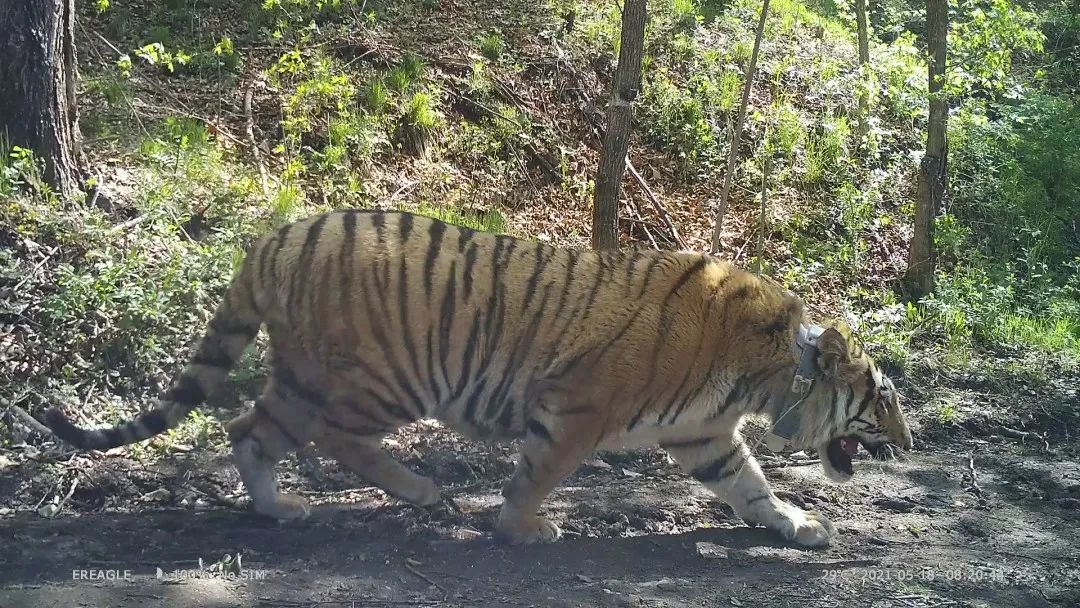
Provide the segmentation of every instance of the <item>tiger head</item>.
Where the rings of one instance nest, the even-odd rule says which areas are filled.
[[[818,450],[826,477],[837,482],[847,482],[854,474],[852,459],[860,445],[876,458],[887,459],[896,456],[895,448],[910,449],[913,443],[912,435],[900,406],[898,391],[856,341],[847,325],[838,323],[824,329],[817,339],[816,365],[818,374],[805,398],[806,404],[801,442]]]

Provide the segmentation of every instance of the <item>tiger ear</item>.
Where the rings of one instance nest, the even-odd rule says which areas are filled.
[[[817,345],[819,352],[818,363],[823,372],[828,376],[838,379],[850,380],[857,373],[856,366],[852,365],[852,359],[849,339],[850,331],[844,326],[826,328],[818,338]]]

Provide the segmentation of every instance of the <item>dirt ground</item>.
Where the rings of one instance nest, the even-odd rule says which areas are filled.
[[[915,451],[896,463],[858,460],[856,479],[843,486],[828,483],[813,460],[762,456],[769,478],[791,501],[826,513],[841,531],[832,548],[802,551],[764,529],[746,527],[728,508],[679,471],[661,450],[599,454],[563,483],[544,508],[564,529],[564,539],[551,545],[510,548],[493,543],[490,533],[502,483],[512,468],[513,446],[479,446],[426,422],[395,437],[390,446],[409,465],[441,482],[447,501],[428,510],[394,501],[328,460],[312,458],[283,463],[279,473],[285,490],[301,492],[320,505],[308,521],[281,525],[250,514],[226,455],[200,449],[143,465],[121,454],[75,455],[21,445],[0,455],[0,608],[71,606],[596,606],[933,607],[956,606],[1080,606],[1080,444],[1069,434],[1078,421],[1053,412],[1079,412],[1075,384],[1063,382],[1051,387],[991,397],[976,390],[952,394],[962,412],[977,401],[1028,403],[1027,435],[984,418],[920,432]],[[240,576],[216,573],[224,555],[241,555]],[[197,570],[202,559],[203,576],[178,580],[178,570]]]

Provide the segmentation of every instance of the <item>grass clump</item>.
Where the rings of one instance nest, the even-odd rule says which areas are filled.
[[[482,37],[479,43],[479,48],[482,56],[492,61],[498,61],[502,56],[505,50],[505,43],[500,34],[496,32],[492,32]]]

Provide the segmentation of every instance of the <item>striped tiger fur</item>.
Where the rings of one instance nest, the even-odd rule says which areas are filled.
[[[306,500],[278,492],[273,467],[288,451],[314,444],[391,494],[424,506],[440,500],[434,481],[408,470],[380,447],[382,437],[415,420],[434,417],[466,436],[487,440],[524,439],[516,469],[506,486],[496,528],[499,538],[515,543],[553,540],[559,527],[536,513],[546,495],[595,450],[660,444],[690,474],[727,502],[746,520],[762,524],[805,546],[827,545],[835,530],[823,516],[788,505],[774,494],[739,433],[740,419],[755,412],[777,417],[798,359],[793,346],[799,327],[807,323],[800,299],[778,285],[702,254],[647,251],[619,253],[568,250],[516,238],[479,232],[403,212],[339,211],[286,225],[259,240],[245,259],[189,363],[155,409],[116,427],[86,431],[73,425],[57,409],[48,410],[45,420],[58,437],[82,449],[105,449],[141,441],[174,426],[225,382],[228,372],[264,324],[271,340],[270,377],[254,407],[227,424],[236,465],[257,512],[284,520],[308,515]],[[892,384],[840,325],[825,330],[818,342],[821,378],[807,396],[797,446],[817,447],[827,476],[843,482],[852,476],[850,455],[859,444],[876,453],[888,442],[910,448],[911,437]]]

